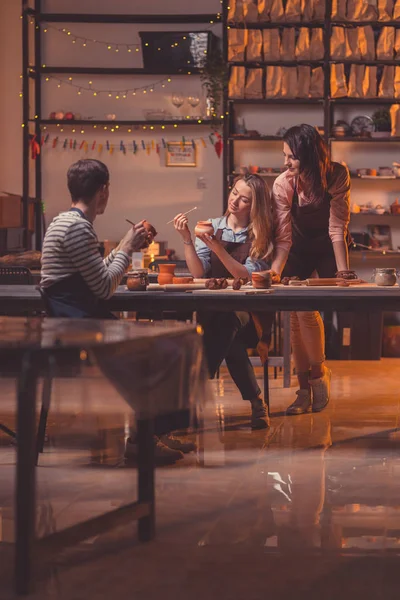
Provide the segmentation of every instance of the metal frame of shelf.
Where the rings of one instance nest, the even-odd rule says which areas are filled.
[[[295,98],[229,99],[226,91],[225,104],[226,119],[224,125],[224,139],[225,149],[224,170],[224,196],[225,208],[232,179],[235,175],[234,168],[234,144],[243,141],[271,143],[279,141],[281,137],[272,135],[250,136],[243,135],[235,136],[235,105],[321,105],[323,109],[324,129],[324,137],[330,148],[333,143],[400,143],[400,137],[380,138],[369,138],[353,137],[335,138],[331,137],[331,132],[334,121],[334,106],[359,105],[364,107],[368,105],[383,105],[400,104],[400,98],[330,98],[330,70],[332,64],[341,63],[347,65],[400,65],[400,61],[392,60],[341,60],[332,58],[330,52],[330,43],[333,26],[355,27],[366,26],[371,26],[375,29],[388,26],[400,28],[400,21],[340,21],[331,18],[332,10],[332,0],[326,0],[325,19],[321,21],[304,22],[300,21],[287,22],[245,23],[241,22],[235,23],[227,21],[227,10],[224,1],[223,24],[224,58],[229,68],[234,65],[249,67],[312,65],[322,66],[324,71],[324,98]],[[254,61],[228,62],[228,27],[238,29],[246,28],[251,29],[296,28],[324,28],[324,59],[317,61]],[[263,176],[273,177],[275,173],[264,173]]]
[[[170,73],[137,68],[69,67],[42,66],[42,46],[41,33],[42,25],[46,23],[141,24],[216,24],[221,22],[220,16],[213,14],[126,14],[42,13],[42,0],[22,0],[22,68],[23,118],[23,212],[24,248],[30,248],[30,239],[28,228],[29,205],[32,201],[29,193],[33,181],[35,190],[35,248],[41,250],[44,227],[44,217],[42,207],[42,160],[40,152],[35,159],[34,176],[30,155],[30,146],[33,135],[40,146],[42,144],[42,125],[69,126],[85,126],[95,125],[108,127],[119,126],[195,126],[212,124],[210,119],[132,120],[59,120],[43,119],[41,106],[42,102],[41,80],[43,75],[50,74],[113,75],[119,76],[130,75],[170,75]],[[172,75],[198,74],[201,70],[191,68]],[[36,25],[33,31],[28,25],[32,19]],[[30,79],[35,83],[31,87]]]

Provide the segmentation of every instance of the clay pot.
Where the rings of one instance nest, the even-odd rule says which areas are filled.
[[[140,271],[132,271],[127,274],[127,278],[126,283],[128,290],[133,291],[145,291],[148,284],[148,279],[147,270],[142,270]]]
[[[156,238],[157,232],[153,225],[152,225],[147,221],[145,220],[143,223],[144,228],[145,228],[149,235],[151,235],[152,239]]]
[[[270,273],[266,273],[254,272],[252,274],[252,286],[257,289],[267,289],[271,287],[272,283],[272,278]]]
[[[198,236],[206,234],[210,236],[214,235],[214,228],[211,222],[207,221],[198,221],[195,227],[194,231],[196,236],[198,237]]]
[[[193,277],[173,277],[173,284],[192,284],[193,282]]]
[[[161,285],[172,284],[173,282],[174,276],[175,264],[160,264],[159,266],[158,283]]]
[[[252,174],[257,174],[259,170],[259,167],[254,165],[250,165],[249,168],[249,172]]]

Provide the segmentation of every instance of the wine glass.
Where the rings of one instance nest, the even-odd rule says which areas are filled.
[[[182,108],[181,107],[184,103],[185,99],[182,93],[174,93],[171,98],[171,101],[174,106],[178,109]],[[181,114],[180,117],[181,118],[182,118]]]
[[[199,105],[200,101],[200,97],[197,95],[191,95],[189,96],[188,96],[187,100],[190,106],[192,106],[192,108],[196,108]],[[196,116],[195,114],[194,116]]]

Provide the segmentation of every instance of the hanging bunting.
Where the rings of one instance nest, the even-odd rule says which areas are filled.
[[[100,143],[98,146],[98,153],[101,154],[103,149],[103,144]]]
[[[77,142],[78,141],[74,140],[73,145],[73,150],[77,149],[76,148]]]
[[[217,140],[214,144],[214,148],[216,153],[219,159],[221,156],[223,147],[223,143],[222,139],[220,135],[216,133]]]
[[[40,146],[37,141],[36,142],[37,136],[35,135],[33,135],[30,141],[31,153],[31,157],[34,161],[37,157],[39,153],[40,155]]]
[[[91,148],[92,151],[95,150],[96,145],[96,141],[94,141]]]

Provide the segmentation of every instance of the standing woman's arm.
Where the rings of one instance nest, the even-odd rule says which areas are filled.
[[[271,267],[271,270],[280,275],[281,275],[286,263],[292,243],[291,209],[293,192],[288,181],[275,181],[273,187],[272,193],[273,197],[275,217],[274,232],[275,239],[274,243],[275,249],[274,256]]]
[[[329,191],[331,195],[331,202],[329,226],[329,233],[332,243],[338,271],[345,271],[349,270],[349,259],[347,241],[347,236],[348,226],[350,219],[350,177],[348,169],[341,165],[336,165],[337,174],[334,175]]]

